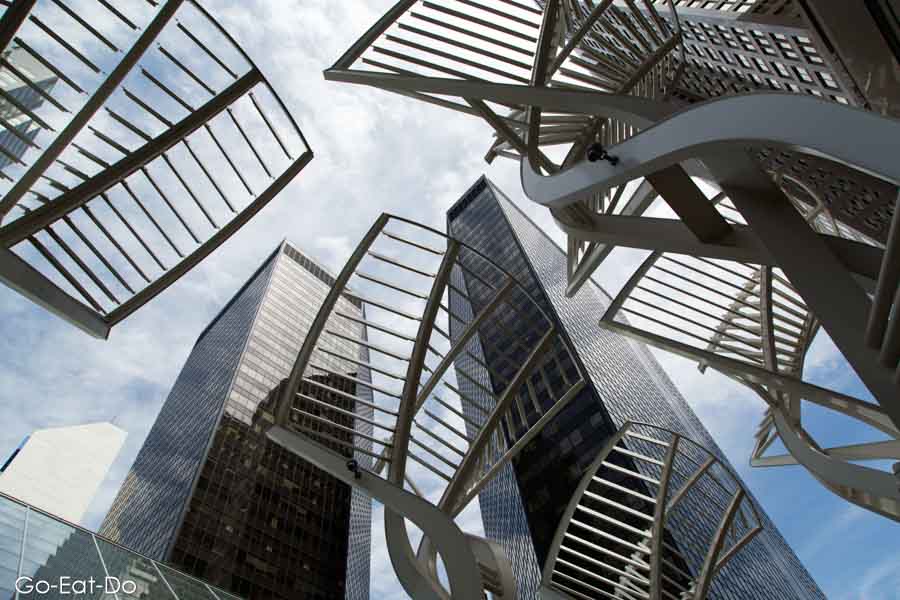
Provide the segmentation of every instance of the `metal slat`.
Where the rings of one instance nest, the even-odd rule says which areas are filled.
[[[21,132],[14,126],[7,121],[7,120],[0,117],[0,126],[1,126],[28,146],[33,148],[40,149],[40,146]]]
[[[292,160],[292,157],[285,144],[275,128],[272,124],[259,104],[253,92],[249,92],[248,95],[252,104],[282,149],[286,157]]]
[[[368,435],[327,419],[327,418],[315,415],[292,406],[291,410],[296,413],[312,419],[325,425],[350,433],[386,447],[392,447],[392,445],[376,438]]]
[[[237,79],[238,75],[232,70],[214,53],[190,31],[180,22],[176,25],[184,34],[200,48],[215,62],[227,72],[233,79]]]
[[[214,229],[219,229],[220,225],[216,223],[207,209],[196,195],[192,189],[185,180],[181,173],[171,161],[167,153],[164,153],[160,156],[175,176],[178,181],[198,207]]]
[[[518,31],[501,26],[491,21],[486,20],[436,4],[427,0],[422,2],[423,7],[432,9],[486,28],[517,38],[536,44],[538,39],[522,33]]]
[[[406,239],[396,234],[393,234],[387,231],[382,231],[383,235],[391,239],[428,252],[438,256],[443,256],[444,252],[420,244]],[[435,324],[435,329],[439,329],[438,328]],[[444,337],[448,337],[445,334]]]
[[[541,25],[539,22],[531,21],[527,19],[513,15],[506,11],[499,10],[488,5],[482,4],[473,0],[457,0],[457,2],[468,5],[472,7],[519,24],[535,29],[540,29]]]
[[[185,74],[199,85],[212,96],[216,96],[216,91],[214,90],[201,79],[191,70],[182,63],[173,55],[161,45],[159,45],[158,50]]]
[[[431,431],[427,428],[423,426],[419,422],[414,420],[414,422],[419,428],[422,431],[439,443],[456,453],[461,457],[465,457],[465,452],[460,450],[436,434]]]
[[[63,220],[70,228],[101,262],[107,269],[119,282],[126,289],[132,294],[136,292],[112,265],[107,259],[75,224],[69,216],[64,216]]]
[[[427,300],[428,296],[403,288],[398,285],[390,283],[361,271],[357,271],[353,274],[362,279],[369,281],[378,285],[401,293],[416,299],[419,300]]]
[[[4,58],[0,58],[0,63],[11,72],[28,87],[63,112],[69,113],[70,111],[55,98],[50,94],[32,81],[29,77],[16,68],[12,63]]]
[[[65,280],[95,309],[100,313],[104,312],[102,307],[93,297],[81,284],[59,261],[35,236],[30,236],[26,239],[31,245],[35,247],[38,251]]]
[[[409,435],[409,440],[425,451],[432,456],[439,460],[443,463],[448,466],[455,471],[458,467],[458,465],[445,458],[425,444],[416,439],[413,435]]]
[[[651,552],[649,548],[622,539],[612,534],[594,527],[578,520],[573,517],[570,521],[570,525],[573,524],[578,527],[589,531],[594,534],[614,542],[624,547],[632,549],[634,552],[643,554],[649,556]],[[591,544],[589,542],[576,538],[586,544]],[[642,540],[644,536],[646,532],[642,532]],[[567,537],[571,534],[566,533]],[[570,537],[576,537],[574,535]]]
[[[427,409],[423,408],[422,410],[426,415],[439,424],[459,437],[463,439],[470,444],[474,441],[465,434],[454,427]]]
[[[261,166],[270,179],[274,177],[273,176],[265,162],[262,158],[254,145],[236,118],[231,107],[229,106],[226,111],[231,120]]]
[[[17,46],[24,50],[34,59],[73,89],[79,93],[84,94],[85,91],[55,66],[34,50],[18,37],[17,36],[14,40]]]
[[[30,15],[28,18],[46,34],[55,41],[72,55],[88,67],[97,74],[101,73],[101,69],[70,44],[34,15]]]
[[[132,30],[137,30],[138,28],[135,24],[122,13],[113,6],[106,0],[97,0],[100,4],[106,8],[124,23]]]
[[[16,99],[16,98],[0,87],[0,96],[10,104],[14,106],[22,113],[27,115],[30,119],[41,127],[49,131],[53,132],[57,131],[55,129]]]
[[[107,239],[119,252],[131,266],[141,277],[148,284],[150,280],[141,268],[137,264],[131,256],[124,250],[120,244],[110,233],[96,217],[86,204],[82,208],[85,213],[94,224],[104,235]]]
[[[107,205],[116,215],[123,224],[153,259],[164,272],[167,268],[150,248],[140,235],[139,236],[133,227],[115,207],[105,193],[101,195]]]
[[[114,52],[118,52],[120,50],[95,28],[91,24],[86,21],[76,12],[58,0],[52,0],[50,1],[75,21],[99,40],[111,50]]]
[[[399,381],[403,381],[406,379],[403,376],[386,371],[369,363],[364,362],[357,359],[351,358],[319,346],[317,346],[315,350],[331,355],[335,357],[355,364]]]
[[[198,166],[232,213],[236,213],[237,211],[218,184],[212,176],[205,165],[194,152],[187,139],[182,140],[185,147]]]
[[[189,225],[183,216],[178,211],[167,196],[156,182],[145,166],[140,169],[156,192],[176,217],[196,243],[200,243],[200,240]],[[121,181],[122,185],[128,189],[126,181]]]
[[[250,195],[254,195],[254,193],[245,179],[240,170],[238,170],[229,154],[226,151],[213,132],[209,123],[204,123],[204,128],[210,136],[217,148],[222,154],[232,170]]]
[[[393,429],[376,421],[368,419],[358,414],[333,405],[329,403],[298,392],[297,396],[305,400],[324,407],[329,410],[332,410],[350,417],[355,420],[358,419],[373,426],[389,432],[389,433],[393,433]]]
[[[385,355],[406,362],[410,360],[406,357],[401,356],[387,349],[371,343],[366,340],[351,337],[329,329],[325,329],[324,332],[328,334],[351,342],[370,349]]]
[[[123,187],[131,198],[161,235],[181,259],[185,256],[165,231],[138,197],[124,181],[122,183]]]
[[[449,482],[452,479],[444,473],[440,471],[426,461],[420,458],[412,452],[407,449],[406,456],[412,459],[421,465],[434,473],[443,479]]]
[[[359,447],[330,435],[322,431],[318,431],[309,427],[304,426],[299,423],[291,423],[290,428],[305,432],[309,435],[317,436],[344,447],[352,450],[356,452],[360,452],[378,460],[382,460],[389,463],[390,459],[366,449]]]
[[[367,387],[384,395],[398,399],[400,399],[400,395],[396,393],[386,390],[369,382],[357,378],[349,375],[341,374],[312,363],[308,363],[310,367],[337,377],[343,378],[362,386]]]
[[[493,38],[447,22],[444,22],[424,14],[413,11],[409,14],[415,18],[466,36],[521,54],[529,58],[533,58],[533,52],[515,45]]]

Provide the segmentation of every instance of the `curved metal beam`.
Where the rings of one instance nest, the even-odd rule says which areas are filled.
[[[900,165],[893,159],[900,136],[900,122],[864,111],[817,99],[794,94],[760,93],[722,98],[698,104],[677,113],[669,106],[636,98],[596,94],[582,94],[561,90],[544,90],[547,95],[558,94],[557,104],[564,104],[585,114],[603,114],[642,129],[639,133],[613,148],[620,162],[615,166],[603,161],[592,163],[584,161],[567,170],[551,176],[542,176],[523,162],[520,172],[523,188],[530,199],[540,205],[557,207],[578,201],[596,191],[623,184],[683,161],[700,157],[705,160],[717,152],[752,146],[774,146],[821,156],[895,184],[900,184]],[[860,140],[860,144],[847,144],[850,139]]]
[[[394,484],[363,470],[358,478],[349,470],[341,458],[307,439],[280,426],[274,426],[266,433],[268,439],[304,458],[346,484],[360,488],[385,505],[385,522],[389,532],[402,527],[405,534],[404,517],[415,523],[439,549],[447,571],[453,598],[478,598],[482,596],[481,580],[475,556],[466,537],[453,521],[432,504]],[[400,580],[411,597],[432,600],[449,600],[450,596],[435,587],[429,578],[423,575],[409,545],[407,536],[405,549],[401,540],[392,535],[387,539],[392,562]],[[395,507],[402,507],[403,517],[395,512]]]
[[[870,303],[865,292],[820,237],[813,231],[772,181],[746,153],[747,145],[772,145],[822,156],[896,184],[900,182],[900,164],[893,160],[900,135],[900,121],[816,99],[790,94],[754,94],[709,101],[652,124],[663,108],[649,109],[637,102],[632,108],[623,110],[620,102],[598,96],[592,103],[593,112],[616,112],[616,118],[645,129],[614,148],[620,164],[582,162],[563,172],[549,176],[539,175],[524,160],[521,165],[522,184],[529,198],[552,207],[574,202],[588,194],[652,174],[683,160],[699,158],[766,246],[850,363],[896,425],[900,423],[900,403],[892,371],[880,365],[877,351],[867,346],[863,339]],[[828,129],[818,126],[822,122],[832,124]],[[860,140],[860,144],[848,144],[846,140]]]
[[[603,597],[659,599],[676,597],[703,600],[713,579],[722,567],[762,530],[758,510],[732,471],[707,450],[674,431],[644,423],[627,422],[611,437],[586,471],[560,520],[542,570],[541,592],[544,599]],[[669,526],[696,528],[695,535],[682,536],[692,545],[690,551],[669,546],[663,539]],[[702,510],[692,509],[691,522],[670,523],[667,517],[685,500]],[[647,489],[641,491],[608,481],[606,472],[633,479]],[[673,494],[670,485],[674,473],[678,474],[679,487]],[[621,493],[631,494],[633,503],[618,497]],[[683,560],[692,574],[675,565]]]
[[[779,410],[773,411],[774,421],[779,436],[788,451],[817,479],[832,491],[847,500],[896,521],[900,521],[900,491],[897,484],[897,479],[890,473],[854,464],[820,452],[800,435]]]

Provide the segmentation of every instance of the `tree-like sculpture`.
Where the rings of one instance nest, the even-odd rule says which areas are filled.
[[[561,383],[553,406],[537,406],[529,392],[532,381],[548,380],[542,371],[569,350],[550,321],[527,292],[513,278],[472,249],[440,233],[397,217],[383,215],[365,236],[337,278],[334,287],[314,319],[278,405],[270,438],[352,485],[358,486],[385,504],[385,532],[392,563],[407,592],[415,598],[479,598],[485,590],[500,598],[516,598],[515,581],[503,552],[495,543],[462,533],[452,520],[473,500],[486,483],[574,398],[585,382],[579,377]],[[475,381],[453,367],[458,360],[480,360],[478,341],[499,321],[516,332],[519,342],[490,363],[505,366],[492,373],[491,381]],[[358,320],[340,309],[344,297],[362,301],[365,307],[364,333],[358,339],[342,335],[328,325],[338,319]],[[453,270],[464,271],[481,284],[465,292],[451,283]],[[417,525],[425,537],[415,553],[407,533],[406,519]],[[470,320],[453,312],[463,297],[478,311]],[[437,555],[446,567],[449,591],[439,582]],[[492,400],[488,405],[466,393],[473,385]],[[464,404],[479,410],[479,419],[468,418],[459,408]],[[361,350],[370,360],[359,359]]]
[[[575,294],[617,246],[653,252],[603,320],[603,325],[694,358],[745,383],[764,398],[769,408],[753,464],[783,464],[787,459],[762,459],[775,430],[795,460],[842,497],[896,519],[897,484],[889,473],[853,464],[854,460],[898,459],[897,434],[900,423],[900,217],[895,210],[900,171],[895,160],[900,123],[893,119],[897,82],[888,77],[870,93],[855,85],[802,6],[779,17],[766,13],[765,3],[709,3],[710,10],[692,10],[680,2],[615,0],[610,2],[546,1],[538,10],[516,1],[463,0],[456,9],[431,1],[399,3],[325,74],[332,79],[376,86],[484,118],[497,135],[489,155],[520,159],[523,189],[530,200],[547,207],[568,237],[569,295]],[[877,401],[877,406],[802,381],[802,362],[819,326],[826,331]],[[823,450],[802,427],[800,407],[804,399],[873,426],[890,438],[873,444]],[[452,30],[479,40],[478,47],[445,53],[441,31]],[[649,218],[645,213],[658,197],[675,213],[676,219]],[[884,56],[851,56],[854,73],[863,61],[897,66],[887,49]],[[564,147],[563,160],[555,163],[545,152],[554,144]],[[424,46],[399,31],[429,38],[440,43]],[[715,190],[711,198],[699,187],[698,177]],[[615,317],[620,309],[630,311],[628,324]]]
[[[717,573],[763,529],[757,509],[737,478],[710,452],[679,434],[643,423],[628,422],[610,440],[586,472],[562,518],[543,569],[542,590],[544,600],[594,598],[699,600],[707,597]],[[691,547],[678,546],[666,534],[673,526],[685,533],[678,538]]]
[[[395,216],[382,215],[356,248],[312,322],[289,379],[285,380],[268,408],[274,420],[267,437],[385,504],[385,538],[395,571],[406,591],[414,598],[480,598],[486,591],[498,598],[518,598],[511,566],[500,544],[463,532],[453,521],[497,474],[569,405],[586,384],[577,370],[560,378],[558,364],[571,361],[568,346],[538,304],[514,278],[473,249],[434,230]],[[619,570],[657,596],[672,585],[698,599],[706,597],[712,576],[760,530],[756,509],[732,476],[712,455],[679,435],[641,424],[629,424],[611,439],[577,491],[553,550],[554,570],[566,575],[571,545],[559,546],[576,508],[623,530],[585,536],[601,545],[606,567]],[[359,337],[345,336],[335,324],[346,319],[360,326]],[[482,343],[500,332],[507,338],[520,340],[510,348]],[[631,547],[637,556],[625,559],[636,571],[619,564],[618,543]],[[490,374],[473,377],[460,364],[477,361]],[[680,538],[696,540],[696,547],[671,550],[676,529]],[[355,317],[343,308],[347,301],[364,305],[364,318]],[[407,521],[423,532],[417,550],[410,541]],[[467,291],[454,286],[453,274],[466,274]],[[551,401],[538,402],[534,389],[547,389]],[[439,558],[445,567],[447,586],[439,578]]]
[[[0,194],[0,280],[96,337],[101,337],[200,262],[253,217],[311,161],[312,153],[292,117],[250,57],[203,7],[192,0],[150,2],[120,9],[105,1],[95,3],[104,18],[89,20],[64,2],[17,0],[7,5],[0,21],[0,63],[7,81],[0,92]]]

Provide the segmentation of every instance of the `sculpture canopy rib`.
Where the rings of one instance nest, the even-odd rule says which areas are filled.
[[[304,440],[284,444],[291,449],[316,447],[315,456],[325,452],[334,461],[356,459],[362,479],[360,485],[375,495],[376,488],[364,483],[374,478],[396,488],[397,493],[384,499],[386,539],[397,573],[406,590],[415,597],[471,597],[471,585],[503,598],[515,598],[515,581],[504,553],[496,544],[470,536],[466,552],[461,553],[446,532],[454,531],[453,518],[474,499],[480,489],[585,386],[581,376],[561,383],[552,406],[533,407],[525,382],[546,378],[541,369],[550,368],[556,352],[568,352],[568,348],[538,304],[515,279],[473,249],[434,230],[396,216],[382,215],[355,249],[316,316],[277,403],[275,441]],[[495,372],[488,383],[471,380],[495,401],[494,406],[480,406],[487,418],[480,425],[465,416],[459,406],[476,401],[466,396],[458,380],[469,375],[455,367],[462,356],[473,357],[472,348],[498,321],[518,332],[516,345],[498,350],[497,362],[503,373]],[[417,554],[412,550],[404,519],[418,520],[405,499],[410,493],[432,506],[428,510],[448,523],[443,534],[426,535]],[[364,335],[357,338],[338,334],[329,323],[346,318],[341,302],[360,302],[365,308]],[[450,294],[468,299],[478,310],[467,322],[453,312]],[[470,273],[473,290],[458,289],[450,280],[454,270]],[[449,590],[443,589],[437,571],[438,553],[451,573]],[[374,409],[375,419],[361,418],[355,410],[359,401]],[[363,386],[372,391],[373,401],[364,401],[352,392]],[[364,360],[356,356],[361,350],[369,357]],[[372,381],[358,374],[366,370]]]
[[[796,459],[828,487],[849,500],[896,519],[897,487],[890,474],[851,463],[851,458],[896,459],[895,437],[900,423],[900,294],[900,218],[896,209],[900,176],[895,159],[899,134],[896,82],[864,83],[858,74],[896,69],[889,51],[856,55],[827,37],[853,28],[872,29],[863,10],[839,23],[823,6],[815,13],[829,19],[829,33],[812,26],[808,7],[796,5],[789,11],[763,3],[705,3],[699,11],[689,2],[541,0],[538,8],[507,0],[401,1],[324,74],[329,79],[374,86],[485,119],[495,138],[486,156],[519,159],[525,196],[548,209],[567,237],[569,296],[576,294],[618,245],[652,251],[601,325],[691,358],[723,372],[759,393],[769,406],[759,448],[769,448],[776,429]],[[879,404],[875,406],[802,381],[802,365],[818,328],[825,330]],[[887,441],[822,450],[800,426],[803,400],[874,426],[891,438]],[[647,217],[657,198],[669,205],[677,219]],[[788,459],[754,453],[753,464],[781,464]],[[701,189],[700,180],[715,190],[711,199]]]
[[[684,437],[667,430],[642,423],[628,422],[614,435],[587,470],[559,524],[543,570],[542,587],[566,598],[618,598],[658,600],[663,598],[700,600],[707,597],[717,573],[763,529],[755,506],[735,476],[710,453]],[[666,532],[673,526],[679,529],[692,547],[676,546]],[[679,513],[691,505],[690,519],[679,519]]]
[[[312,153],[294,119],[251,59],[208,11],[192,0],[143,3],[124,14],[105,2],[98,10],[109,10],[111,18],[90,24],[61,2],[19,2],[2,15],[3,67],[13,74],[18,86],[0,94],[4,110],[3,128],[24,145],[18,150],[1,147],[0,179],[0,278],[9,286],[96,337],[106,337],[112,327],[135,312],[214,251],[273,199],[311,161]]]

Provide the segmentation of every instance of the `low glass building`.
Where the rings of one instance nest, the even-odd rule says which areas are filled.
[[[108,540],[4,494],[0,493],[0,596],[3,600],[40,598],[50,600],[69,597],[156,600],[238,600],[235,596]]]

